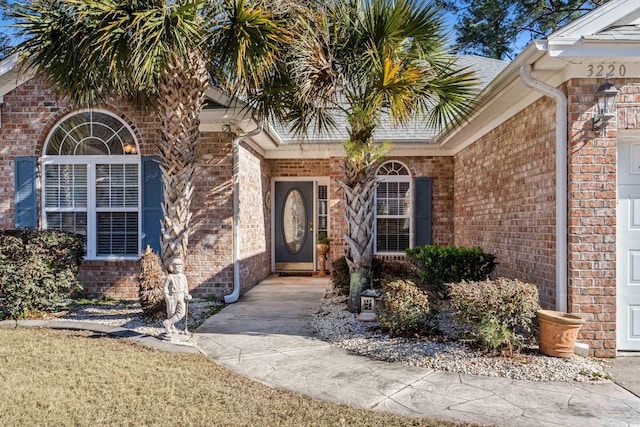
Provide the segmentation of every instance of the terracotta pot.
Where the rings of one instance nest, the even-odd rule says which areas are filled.
[[[329,245],[325,244],[316,244],[316,249],[319,255],[324,256],[329,250]]]
[[[546,310],[538,310],[536,314],[540,324],[539,343],[540,350],[543,354],[554,357],[569,358],[573,357],[575,343],[580,329],[585,320],[578,316],[556,311]]]
[[[327,244],[323,244],[319,243],[321,244],[316,244],[316,249],[319,256],[319,267],[318,276],[322,277],[326,276],[325,267],[326,263],[326,259],[325,256],[329,250],[329,245]]]

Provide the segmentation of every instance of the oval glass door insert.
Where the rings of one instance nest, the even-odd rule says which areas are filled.
[[[306,208],[304,198],[299,190],[294,188],[286,196],[282,214],[284,241],[289,252],[293,254],[299,253],[303,247],[306,236],[307,225],[306,222]]]

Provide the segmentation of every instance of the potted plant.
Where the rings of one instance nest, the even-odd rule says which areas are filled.
[[[325,270],[326,256],[327,252],[328,254],[330,244],[330,240],[326,232],[322,231],[318,233],[316,243],[316,249],[319,256],[319,271],[318,276],[325,276],[326,274]]]

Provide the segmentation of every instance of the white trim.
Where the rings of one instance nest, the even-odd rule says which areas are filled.
[[[402,183],[407,182],[409,185],[408,191],[410,195],[410,205],[407,214],[409,218],[409,248],[414,248],[414,238],[413,234],[414,226],[414,208],[413,175],[409,167],[404,163],[393,158],[382,163],[377,169],[375,173],[376,183],[381,182],[395,182]],[[378,251],[377,242],[377,190],[374,194],[374,212],[373,235],[374,241],[373,256],[396,256],[403,255],[405,252],[391,251]],[[397,163],[403,166],[407,171],[409,175],[378,175],[382,167],[390,163]],[[388,215],[384,218],[393,219],[406,219],[407,216],[393,215]]]
[[[45,168],[49,165],[87,165],[87,205],[84,210],[76,208],[60,208],[54,210],[57,212],[86,212],[87,218],[87,249],[86,260],[132,260],[139,259],[139,255],[97,255],[97,212],[136,212],[138,220],[138,242],[137,254],[141,253],[142,219],[142,164],[138,140],[134,131],[123,119],[108,110],[96,109],[81,109],[67,114],[58,120],[49,132],[43,145],[43,154],[40,160],[42,174],[38,182],[40,190],[41,208],[40,214],[43,228],[47,229],[46,184],[46,177]],[[119,131],[126,129],[130,134],[136,146],[136,154],[108,155],[46,155],[47,148],[51,138],[60,125],[73,116],[87,112],[94,113],[102,113],[115,119],[124,126]],[[96,164],[137,164],[137,207],[128,206],[108,208],[96,208]]]

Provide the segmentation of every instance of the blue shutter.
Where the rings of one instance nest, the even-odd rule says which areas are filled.
[[[160,158],[156,157],[146,156],[142,158],[142,250],[144,251],[148,244],[156,254],[160,255],[161,251],[160,237],[161,233],[162,208],[161,204],[163,191],[161,171],[159,165]]]
[[[15,224],[16,228],[28,227],[29,228],[37,228],[38,224],[37,211],[37,189],[36,185],[37,175],[37,157],[16,157],[15,160]]]
[[[428,177],[423,177],[414,179],[414,246],[432,245],[432,178]]]

